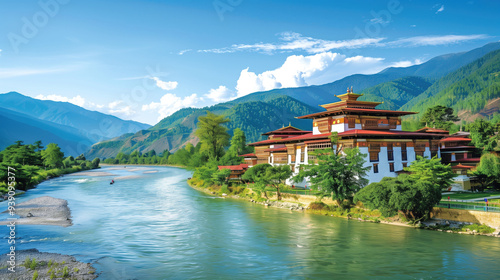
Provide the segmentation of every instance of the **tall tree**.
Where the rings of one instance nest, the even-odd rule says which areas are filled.
[[[42,157],[44,165],[51,168],[56,168],[62,166],[63,162],[64,154],[60,149],[58,145],[54,143],[51,143],[47,145],[46,149],[42,151]]]
[[[453,109],[445,106],[438,105],[433,107],[428,108],[422,117],[420,121],[424,123],[428,126],[439,129],[444,129],[449,130],[453,122],[461,120],[458,117],[454,115]]]
[[[467,125],[466,124],[466,129],[470,132],[471,139],[472,144],[476,147],[482,149],[483,153],[492,151],[497,145],[499,138],[496,134],[497,130],[497,126],[481,118],[477,118],[475,121]]]
[[[278,166],[272,166],[266,169],[265,175],[261,177],[258,181],[261,185],[269,185],[275,188],[277,193],[277,200],[281,200],[281,195],[280,190],[285,181],[291,177],[292,173],[290,166],[286,165],[280,165]]]
[[[214,159],[218,160],[224,153],[224,147],[228,145],[230,136],[227,132],[227,128],[221,125],[229,122],[229,119],[222,116],[216,115],[208,111],[206,116],[200,116],[198,119],[197,129],[195,133],[198,137],[202,144],[201,151],[206,153],[210,159]]]
[[[415,180],[428,181],[442,189],[447,188],[453,183],[453,178],[457,176],[452,170],[450,165],[443,165],[440,158],[434,157],[431,159],[427,159],[417,155],[417,160],[410,165],[403,170],[411,172],[410,177]]]
[[[367,184],[368,180],[364,178],[370,167],[364,167],[364,155],[360,153],[359,148],[343,149],[343,153],[336,153],[331,149],[317,150],[313,153],[317,156],[317,164],[302,165],[298,175],[294,177],[294,181],[299,182],[308,177],[310,178],[311,186],[321,192],[326,196],[331,195],[332,199],[336,200],[339,206],[343,206],[342,202],[346,199],[352,200],[354,193]]]

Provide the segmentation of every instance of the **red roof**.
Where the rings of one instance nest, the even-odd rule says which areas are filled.
[[[450,142],[454,141],[456,142],[461,141],[466,142],[470,142],[471,140],[470,138],[456,137],[447,137],[449,138],[445,138],[439,141],[442,142]]]
[[[241,164],[239,165],[223,166],[218,166],[218,168],[219,170],[228,169],[232,171],[243,171],[244,169],[248,169],[248,164]]]
[[[341,109],[328,111],[325,111],[317,113],[310,114],[298,117],[295,118],[300,119],[305,119],[312,118],[323,115],[329,115],[337,113],[343,114],[344,113],[361,113],[365,112],[368,113],[377,114],[375,113],[386,115],[405,115],[416,114],[416,112],[395,111],[391,110],[368,109],[361,108],[345,108]]]
[[[470,169],[475,168],[475,166],[471,166],[463,165],[461,163],[459,164],[450,168],[455,169]]]
[[[463,149],[476,149],[476,147],[474,146],[454,146],[452,147],[445,147],[440,149],[443,150],[448,150]]]
[[[283,134],[304,134],[311,133],[311,131],[305,131],[294,127],[290,125],[289,126],[281,128],[280,129],[264,133],[264,134],[261,135]]]
[[[355,137],[378,136],[423,136],[421,137],[437,136],[441,137],[444,135],[440,134],[424,133],[404,131],[389,131],[369,130],[365,130],[356,129],[347,131],[339,133],[338,132],[338,136],[345,137],[351,136]],[[326,140],[332,134],[330,133],[318,134],[314,135],[311,133],[294,137],[280,139],[273,139],[265,140],[248,144],[251,146],[263,145],[267,144],[282,143],[298,141],[325,139]]]
[[[249,154],[238,155],[241,157],[255,157],[257,156],[253,153],[249,153]]]

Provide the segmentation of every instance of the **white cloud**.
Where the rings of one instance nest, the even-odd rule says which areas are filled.
[[[298,33],[290,32],[285,32],[280,34],[279,39],[282,43],[266,43],[244,44],[235,44],[230,47],[214,49],[198,50],[198,52],[219,53],[231,53],[239,51],[253,51],[267,53],[290,51],[305,51],[309,53],[318,53],[336,49],[350,49],[364,47],[377,44],[385,38],[367,38],[347,40],[341,40],[337,41],[317,39],[310,37],[305,37]]]
[[[389,65],[388,67],[407,67],[420,64],[424,62],[423,61],[419,59],[415,59],[414,61],[410,61],[408,60],[395,62]]]
[[[399,39],[395,41],[390,42],[385,45],[389,46],[393,46],[402,47],[407,46],[411,47],[424,46],[431,46],[453,44],[467,41],[490,38],[489,36],[484,34],[477,34],[473,35],[454,35],[432,36],[419,36]]]
[[[64,72],[70,70],[67,68],[44,68],[40,69],[28,68],[0,68],[0,78],[9,78],[23,76],[24,76],[53,73],[60,72]]]
[[[378,72],[388,66],[382,58],[365,57],[361,56],[350,57],[337,53],[326,52],[308,56],[294,55],[288,57],[281,67],[258,74],[251,72],[248,68],[241,71],[236,87],[239,97],[253,92],[270,90],[277,88],[282,88],[297,87],[322,84],[334,81],[355,73],[366,74],[370,74]]]
[[[209,94],[204,95],[211,100],[217,102],[223,102],[231,100],[235,98],[236,94],[231,90],[230,90],[225,86],[220,85],[217,89],[210,89]]]
[[[39,95],[35,97],[34,98],[42,100],[49,100],[63,102],[68,102],[81,107],[84,107],[87,103],[84,98],[79,95],[76,96],[72,98],[70,98],[63,96],[52,94],[54,95],[49,95],[45,96],[43,95]]]
[[[188,107],[195,107],[202,99],[197,96],[197,94],[193,94],[189,96],[183,98],[171,93],[168,93],[161,97],[160,102],[153,102],[148,105],[142,105],[142,111],[157,111],[159,114],[158,121],[164,118],[169,116],[180,109]]]
[[[187,49],[179,51],[178,55],[182,55],[188,52],[192,51],[192,49]]]
[[[305,37],[298,33],[290,32],[280,33],[279,43],[266,43],[262,42],[253,44],[234,44],[228,47],[213,49],[198,50],[198,52],[223,54],[226,53],[232,53],[240,51],[246,51],[259,52],[267,54],[272,54],[278,52],[305,51],[310,54],[316,54],[341,49],[351,49],[369,47],[403,47],[444,45],[452,43],[489,38],[486,34],[464,35],[452,35],[430,36],[419,36],[407,38],[402,38],[390,41],[385,38],[366,38],[347,40],[340,40],[338,41],[318,39],[310,37]],[[383,21],[383,19],[374,18],[370,21]],[[412,25],[409,27],[416,27],[416,25]]]
[[[440,5],[442,6],[435,12],[437,14],[443,11],[444,11],[444,5]]]
[[[156,85],[160,88],[164,90],[171,90],[175,89],[178,85],[178,82],[174,81],[165,82],[161,80],[157,77],[152,77],[151,79],[155,81],[156,81]]]
[[[412,25],[410,25],[410,27],[415,28],[417,26],[414,24]]]

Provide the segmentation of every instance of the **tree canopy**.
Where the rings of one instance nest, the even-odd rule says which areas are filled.
[[[317,158],[317,164],[302,165],[298,175],[294,177],[294,182],[300,182],[305,178],[309,178],[312,187],[320,191],[327,196],[331,195],[332,199],[336,200],[340,206],[345,199],[352,200],[353,195],[369,182],[365,177],[370,167],[364,167],[364,155],[360,153],[359,148],[345,148],[342,153],[336,153],[331,149],[317,150],[313,152]]]
[[[60,149],[58,145],[54,143],[50,143],[45,150],[42,150],[42,157],[44,165],[48,167],[55,168],[61,167],[63,164],[64,154]],[[83,157],[82,161],[86,159],[84,158],[82,154],[81,156],[77,157],[77,161],[80,157]]]
[[[480,149],[482,149],[483,153],[492,151],[497,145],[498,139],[499,141],[499,136],[495,134],[497,131],[496,125],[492,123],[481,118],[477,118],[475,121],[466,125],[466,130],[470,131],[470,134],[472,141],[471,141],[474,146]]]
[[[206,153],[209,158],[218,160],[224,153],[224,147],[228,145],[230,136],[227,132],[227,128],[221,125],[229,122],[229,119],[222,116],[216,115],[211,112],[207,111],[207,116],[199,116],[198,121],[197,128],[195,132],[196,136],[200,139],[201,144],[201,151]]]
[[[428,108],[422,117],[420,121],[426,123],[426,126],[433,127],[433,128],[449,130],[453,123],[460,120],[454,113],[453,109],[445,106],[438,105]]]

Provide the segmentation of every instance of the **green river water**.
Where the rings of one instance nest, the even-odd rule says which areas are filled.
[[[68,200],[75,225],[65,228],[50,226],[17,226],[18,249],[36,248],[42,251],[74,255],[79,260],[93,263],[100,273],[99,279],[500,279],[500,238],[451,234],[389,225],[369,223],[295,212],[284,209],[269,208],[242,201],[210,197],[189,187],[185,181],[192,174],[182,169],[163,167],[124,167],[106,167],[94,172],[111,172],[113,176],[100,177],[75,174],[44,182],[18,199],[17,203],[33,198],[47,195]],[[2,253],[7,253],[7,239],[3,240]],[[2,235],[7,237],[8,229],[2,228]],[[113,185],[108,185],[112,177],[117,182]],[[6,202],[1,202],[0,207],[6,208]]]

